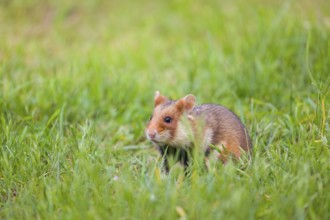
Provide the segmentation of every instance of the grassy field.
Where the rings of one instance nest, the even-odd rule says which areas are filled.
[[[0,6],[0,219],[330,219],[330,49],[330,2],[326,0],[278,1],[244,0],[198,1],[179,0],[163,1],[67,1],[1,0]],[[175,99],[190,93],[196,95],[198,103],[216,103],[224,105],[236,112],[248,128],[254,144],[253,161],[243,169],[241,165],[233,163],[226,165],[216,164],[210,172],[192,168],[192,178],[185,178],[181,167],[175,164],[167,177],[160,175],[160,159],[157,152],[144,137],[144,128],[153,108],[153,96],[155,89]]]

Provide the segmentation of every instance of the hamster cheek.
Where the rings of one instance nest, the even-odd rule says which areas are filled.
[[[159,133],[158,137],[158,141],[160,142],[167,143],[169,142],[171,138],[171,134],[169,130],[165,130],[163,131],[160,133]]]

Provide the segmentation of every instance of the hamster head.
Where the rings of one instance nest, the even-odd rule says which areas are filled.
[[[157,144],[161,144],[175,146],[183,146],[189,144],[188,136],[187,132],[182,122],[182,117],[192,109],[195,105],[195,96],[191,95],[188,95],[176,101],[170,100],[166,97],[162,95],[157,91],[154,98],[154,108],[153,113],[149,121],[145,130],[146,137],[151,141]]]

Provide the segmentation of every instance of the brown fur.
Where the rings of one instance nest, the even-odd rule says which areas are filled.
[[[153,119],[149,121],[147,126],[149,129],[153,129],[157,130],[158,133],[160,133],[165,130],[169,130],[172,138],[174,137],[177,126],[178,120],[179,120],[182,113],[183,112],[178,111],[175,106],[171,105],[173,106],[169,106],[165,109],[163,109],[155,108],[152,118]],[[173,118],[173,122],[170,124],[166,124],[163,120],[164,117],[166,117],[168,116]]]
[[[157,147],[163,149],[165,145],[170,148],[187,149],[191,149],[193,143],[199,145],[205,152],[206,157],[213,147],[218,147],[219,159],[225,163],[230,153],[239,159],[242,151],[249,152],[252,147],[251,141],[246,129],[237,116],[229,110],[222,106],[213,104],[204,104],[195,107],[195,97],[192,95],[188,95],[176,101],[172,101],[156,92],[154,101],[155,107],[151,118],[146,127],[146,135]],[[189,127],[192,132],[193,140],[189,140]],[[170,117],[172,122],[168,123],[165,122],[165,117]],[[188,125],[182,122],[186,117],[189,121]]]

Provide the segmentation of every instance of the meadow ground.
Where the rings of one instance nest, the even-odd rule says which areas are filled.
[[[278,1],[244,0],[200,1],[127,1],[67,1],[1,0],[0,8],[0,219],[244,219],[330,219],[330,150],[329,146],[330,88],[330,2],[326,0]],[[195,94],[199,103],[211,102],[222,104],[233,110],[244,121],[252,137],[254,148],[252,162],[243,168],[240,164],[217,165],[209,172],[193,168],[191,178],[184,179],[181,167],[176,165],[167,177],[161,177],[159,155],[144,138],[144,128],[153,108],[153,94],[156,89],[173,98],[178,98],[188,93]]]

